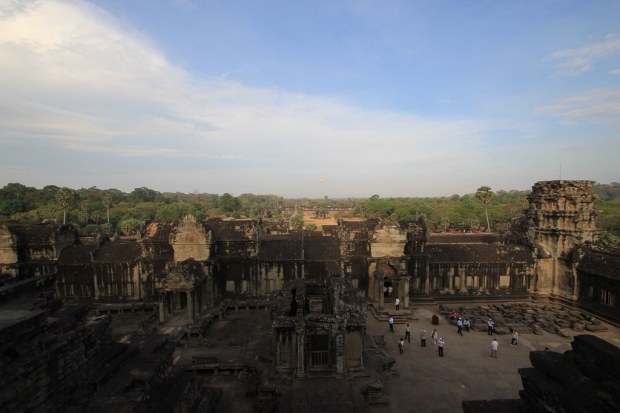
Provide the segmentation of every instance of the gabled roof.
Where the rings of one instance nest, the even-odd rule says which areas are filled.
[[[297,260],[301,260],[302,256],[301,239],[301,234],[297,232],[297,233],[274,235],[267,234],[262,236],[259,244],[258,259],[265,261],[276,261]]]
[[[518,263],[533,264],[533,259],[530,249],[524,246],[512,245],[478,244],[462,245],[464,244],[428,244],[425,249],[425,253],[430,255],[430,263]]]
[[[585,254],[579,263],[578,268],[579,272],[587,273],[612,279],[620,280],[620,251],[616,250],[611,251],[590,251]]]
[[[254,239],[254,231],[256,223],[254,220],[237,220],[229,221],[211,220],[204,223],[205,227],[212,230],[215,241],[223,242],[234,241],[250,241]]]
[[[141,248],[137,241],[133,239],[120,239],[120,240],[104,242],[94,255],[94,262],[103,263],[119,263],[130,262],[132,263],[138,260],[141,256]]]
[[[338,238],[326,236],[309,236],[304,238],[304,257],[306,261],[336,261],[340,259],[340,243]]]
[[[60,267],[60,265],[91,265],[91,251],[93,250],[86,245],[82,244],[73,244],[75,245],[70,245],[63,248],[58,259],[57,263]]]
[[[148,224],[144,241],[154,243],[170,243],[170,235],[173,230],[177,228],[177,223],[156,222]]]

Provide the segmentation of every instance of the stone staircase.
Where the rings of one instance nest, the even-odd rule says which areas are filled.
[[[385,298],[384,303],[384,309],[378,309],[378,303],[369,303],[368,307],[377,321],[384,321],[386,325],[391,315],[392,316],[395,324],[405,324],[409,321],[419,319],[415,316],[412,308],[404,309],[402,303],[399,310],[395,310],[394,298]]]

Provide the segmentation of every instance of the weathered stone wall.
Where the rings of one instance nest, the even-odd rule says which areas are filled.
[[[9,230],[6,226],[0,226],[0,277],[11,278],[16,278],[18,275],[18,258],[16,237]]]
[[[0,350],[3,355],[1,366],[0,385],[0,412],[52,412],[65,411],[82,405],[91,394],[97,382],[104,378],[108,364],[125,346],[112,343],[107,331],[109,319],[105,317],[83,319],[85,312],[66,314],[52,323],[47,322],[45,313],[24,311],[32,314],[13,314],[16,318],[8,325],[4,323],[0,335]],[[4,310],[0,316],[5,320],[9,315]]]
[[[375,258],[384,257],[402,257],[405,253],[405,246],[407,242],[407,233],[401,229],[397,223],[386,223],[376,228],[370,240],[370,244],[371,256]]]
[[[197,261],[207,261],[210,257],[212,242],[212,232],[205,229],[203,225],[197,223],[195,218],[187,216],[170,236],[170,243],[174,250],[174,257],[175,261],[180,262],[191,258]]]
[[[596,213],[593,206],[592,181],[565,181],[542,181],[535,184],[529,197],[529,207],[527,214],[529,225],[528,235],[530,240],[535,248],[537,260],[535,281],[533,292],[544,296],[552,294],[576,301],[578,295],[577,282],[577,274],[569,258],[572,251],[577,247],[585,242],[594,240],[597,234],[594,220]]]

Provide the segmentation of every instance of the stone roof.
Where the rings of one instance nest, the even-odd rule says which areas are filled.
[[[339,226],[344,230],[349,232],[358,231],[362,232],[366,232],[374,230],[377,225],[378,225],[379,221],[378,219],[368,219],[360,221],[358,220],[352,221],[341,219],[339,222]]]
[[[266,234],[261,237],[258,253],[258,259],[265,261],[277,261],[298,260],[302,260],[301,233],[297,232],[298,233],[280,234],[276,235]]]
[[[175,228],[176,230],[177,224],[173,223],[157,222],[152,223],[148,224],[146,231],[145,241],[155,243],[169,243],[170,239],[170,235]]]
[[[430,263],[518,263],[533,264],[533,259],[530,249],[524,246],[512,245],[478,244],[463,245],[461,244],[428,244],[425,249],[425,253],[430,255]]]
[[[257,223],[253,220],[237,220],[229,221],[211,220],[204,224],[206,227],[211,229],[214,235],[214,239],[219,242],[234,241],[248,241],[254,239],[254,230]]]
[[[83,244],[77,244],[71,245],[65,247],[61,252],[57,262],[58,265],[90,265],[92,258],[91,253],[92,249],[88,246]]]
[[[501,235],[494,233],[460,233],[458,234],[442,233],[440,234],[430,234],[428,244],[497,244],[501,242]]]
[[[51,224],[32,224],[30,225],[19,225],[9,226],[9,230],[16,236],[18,245],[38,246],[43,245],[51,245],[55,237],[53,236],[58,226]]]
[[[578,270],[581,272],[587,273],[613,279],[620,280],[620,250],[603,251],[590,251],[586,253],[579,263]]]
[[[141,247],[135,239],[120,239],[120,240],[104,242],[94,255],[94,262],[104,263],[109,262],[115,263],[122,262],[136,262],[141,256]]]
[[[340,243],[338,238],[326,236],[309,236],[304,238],[304,257],[306,261],[338,261],[340,258]]]

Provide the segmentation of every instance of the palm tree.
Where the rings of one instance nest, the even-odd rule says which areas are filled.
[[[109,212],[111,205],[112,207],[112,202],[111,198],[107,195],[103,198],[102,204],[103,202],[103,206],[106,208],[107,216],[107,223],[109,226],[110,222],[110,216]]]
[[[484,207],[487,224],[487,232],[490,232],[490,226],[487,206],[490,202],[493,196],[493,192],[490,187],[486,186],[482,186],[477,189],[475,196],[483,205]]]
[[[74,196],[74,191],[69,188],[64,187],[59,189],[56,195],[56,199],[57,201],[63,209],[63,225],[67,224],[66,223],[66,214],[67,208],[73,200]]]

